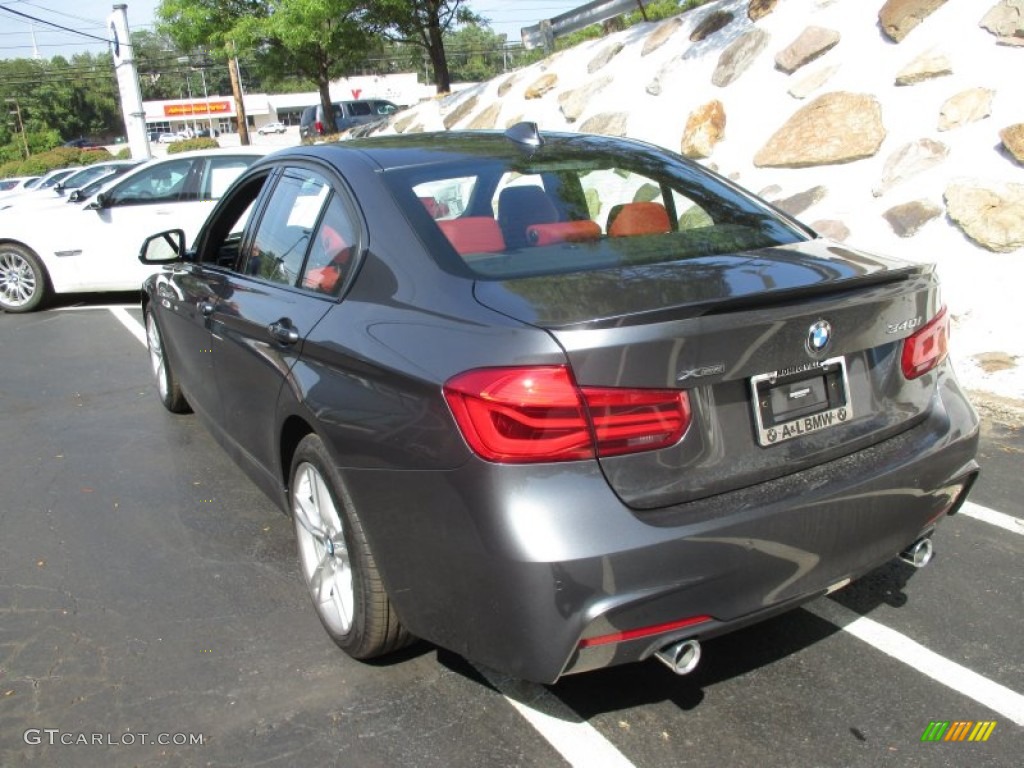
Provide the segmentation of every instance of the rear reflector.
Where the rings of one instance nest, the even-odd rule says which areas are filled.
[[[712,616],[701,615],[667,623],[655,625],[583,639],[579,643],[580,649],[584,648],[628,641],[665,633],[712,621]]]
[[[904,376],[910,380],[918,378],[937,366],[947,358],[950,329],[948,313],[946,307],[942,307],[938,314],[922,328],[904,341],[901,363]]]
[[[474,452],[489,461],[511,463],[563,461],[609,456],[657,449],[673,445],[681,439],[691,420],[689,401],[685,391],[578,387],[566,366],[479,369],[455,376],[444,385],[444,394],[462,434]]]

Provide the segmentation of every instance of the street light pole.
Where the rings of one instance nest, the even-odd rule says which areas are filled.
[[[191,117],[192,126],[191,130],[194,135],[195,131],[195,107],[192,94],[190,81],[191,62],[189,56],[183,56],[177,58],[178,64],[187,64],[189,68],[185,70],[189,105],[188,113]],[[186,127],[188,128],[187,120]]]
[[[205,78],[205,65],[200,68],[203,84],[204,98],[206,102],[206,112],[208,120],[209,132],[209,138],[213,139],[215,135],[212,121],[212,117],[207,88],[207,84]]]

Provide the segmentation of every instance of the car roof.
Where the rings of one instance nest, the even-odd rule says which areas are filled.
[[[511,128],[507,131],[454,131],[378,136],[292,148],[293,152],[315,155],[341,164],[344,156],[335,153],[358,151],[381,169],[407,168],[485,160],[513,160],[532,154],[543,155],[544,147],[557,148],[559,153],[586,154],[596,152],[648,151],[652,152],[664,150],[636,140],[592,134],[578,134],[542,131],[539,135],[544,143],[537,149],[524,141],[522,136],[530,137],[529,129],[524,128],[517,134]]]

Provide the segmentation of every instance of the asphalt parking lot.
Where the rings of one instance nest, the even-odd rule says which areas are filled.
[[[922,572],[894,562],[838,593],[753,628],[705,643],[703,664],[688,677],[676,677],[654,662],[567,678],[553,687],[517,683],[423,643],[388,661],[363,665],[333,647],[311,609],[297,566],[291,522],[252,486],[193,416],[174,417],[159,406],[142,339],[141,313],[132,305],[109,307],[97,301],[29,315],[0,315],[0,420],[4,444],[0,477],[0,765],[93,766],[165,765],[484,766],[877,766],[1019,766],[1024,752],[1024,523],[1024,430],[986,422],[980,460],[984,469],[968,510],[945,522],[936,535],[936,561]],[[934,721],[995,723],[986,741],[921,741]]]

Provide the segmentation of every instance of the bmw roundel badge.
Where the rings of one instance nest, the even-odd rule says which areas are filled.
[[[813,354],[821,353],[827,348],[830,343],[832,335],[832,329],[830,323],[824,320],[819,320],[810,327],[807,338],[807,350]]]

